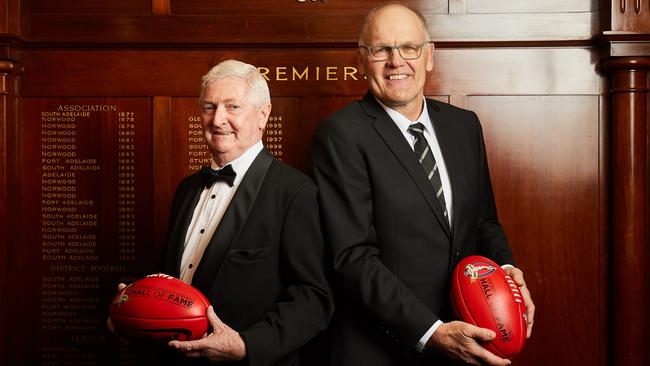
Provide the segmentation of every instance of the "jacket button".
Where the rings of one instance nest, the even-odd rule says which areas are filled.
[[[460,251],[457,249],[456,248],[453,252],[453,254],[456,258],[457,257],[460,255]]]

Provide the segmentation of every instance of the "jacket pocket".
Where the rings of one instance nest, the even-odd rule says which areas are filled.
[[[242,261],[247,262],[256,261],[264,259],[268,256],[271,247],[261,247],[263,248],[241,249],[234,249],[230,250],[227,257],[229,260]]]

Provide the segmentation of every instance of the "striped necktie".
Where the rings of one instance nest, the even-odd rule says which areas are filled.
[[[440,205],[443,210],[445,218],[449,221],[448,216],[440,175],[437,164],[423,133],[424,129],[424,125],[418,122],[413,124],[408,127],[408,131],[415,137],[414,150],[426,174],[432,185],[437,198]]]

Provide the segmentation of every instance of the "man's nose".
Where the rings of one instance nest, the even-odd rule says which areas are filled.
[[[401,66],[404,61],[404,60],[399,52],[399,48],[392,48],[389,55],[388,56],[388,61],[391,65],[396,66]]]
[[[226,115],[224,106],[217,105],[215,108],[214,114],[212,117],[211,124],[216,125],[220,124],[225,123],[226,119]]]

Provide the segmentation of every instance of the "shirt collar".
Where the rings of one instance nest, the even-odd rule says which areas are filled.
[[[425,128],[424,129],[430,133],[432,130],[432,125],[429,117],[428,110],[425,97],[423,99],[423,106],[422,111],[418,118],[414,121],[410,120],[395,110],[387,106],[377,99],[377,101],[392,119],[403,134],[408,135],[407,131],[409,126],[414,123],[419,122],[423,124]]]
[[[233,186],[237,186],[241,181],[249,168],[259,153],[263,148],[263,144],[261,140],[260,140],[248,149],[241,155],[237,158],[227,164],[231,165],[236,174],[236,177]],[[211,168],[218,171],[219,167],[211,156]]]

